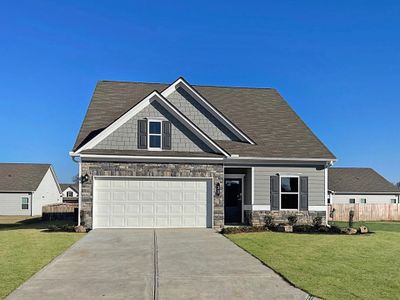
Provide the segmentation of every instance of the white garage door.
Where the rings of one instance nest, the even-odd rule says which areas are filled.
[[[131,178],[115,177],[117,178],[96,178],[94,188],[93,213],[93,228],[158,228],[197,227],[211,227],[211,184],[210,180],[157,179]]]

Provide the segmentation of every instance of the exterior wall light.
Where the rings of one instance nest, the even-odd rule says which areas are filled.
[[[216,184],[216,196],[220,196],[221,192],[221,186],[219,182],[217,183]]]
[[[81,183],[84,183],[88,181],[89,179],[89,175],[86,173],[85,175],[81,176]]]

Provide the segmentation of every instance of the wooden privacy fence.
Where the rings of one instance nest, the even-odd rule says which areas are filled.
[[[330,220],[335,221],[349,221],[349,214],[350,210],[354,210],[354,221],[400,221],[400,204],[330,204],[330,210],[335,209],[333,216]]]
[[[47,221],[58,220],[71,220],[77,223],[78,219],[78,204],[66,203],[61,203],[57,204],[53,204],[47,205],[42,207],[42,219]]]

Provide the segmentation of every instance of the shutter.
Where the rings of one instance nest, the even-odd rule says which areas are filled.
[[[171,150],[171,122],[167,121],[163,121],[162,124],[162,149],[165,150]]]
[[[138,120],[138,149],[147,149],[147,120]]]
[[[271,210],[279,210],[279,196],[280,194],[279,189],[280,191],[279,182],[279,176],[271,176],[270,179],[270,200]]]
[[[308,211],[308,177],[300,177],[300,207],[299,209],[303,211]]]

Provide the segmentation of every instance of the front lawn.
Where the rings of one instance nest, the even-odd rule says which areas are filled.
[[[83,234],[58,232],[45,232],[44,229],[46,229],[49,223],[43,223],[40,219],[36,218],[6,217],[0,216],[0,299],[4,298],[11,292],[56,257],[62,253],[75,242],[83,236]]]
[[[352,235],[293,234],[270,232],[226,235],[229,239],[256,257],[279,273],[296,286],[316,296],[326,299],[395,299],[399,297],[400,287],[400,223],[392,223],[375,222],[365,224],[376,233],[365,235]]]

